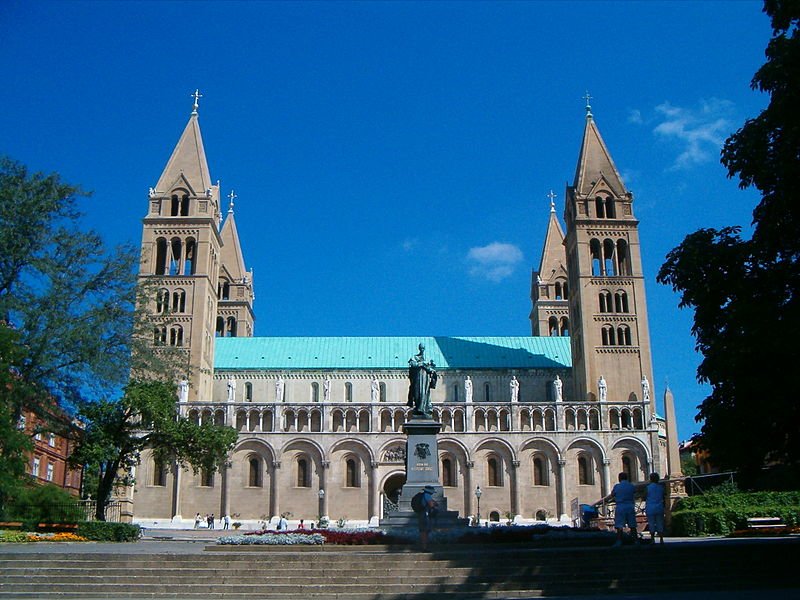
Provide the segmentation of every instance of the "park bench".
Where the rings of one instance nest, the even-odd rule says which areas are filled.
[[[48,531],[71,532],[75,532],[79,526],[74,523],[39,523],[36,530]]]
[[[22,527],[22,522],[0,522],[0,529],[21,529]]]
[[[786,526],[780,517],[753,517],[747,519],[747,525],[748,529],[766,529],[785,528]]]

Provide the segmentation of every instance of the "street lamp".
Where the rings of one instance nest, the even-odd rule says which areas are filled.
[[[475,493],[475,495],[477,499],[477,519],[476,517],[477,526],[480,526],[480,500],[482,493],[480,486],[477,486]]]

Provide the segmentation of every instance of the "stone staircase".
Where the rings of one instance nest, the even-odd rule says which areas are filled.
[[[505,546],[446,546],[424,554],[402,547],[254,547],[208,546],[204,552],[192,554],[97,553],[0,552],[0,598],[73,598],[290,599],[294,598],[388,600],[435,598],[526,598],[552,596],[736,590],[780,590],[783,597],[800,597],[800,582],[795,571],[800,548],[799,539],[669,543],[662,546],[578,549],[533,549]]]

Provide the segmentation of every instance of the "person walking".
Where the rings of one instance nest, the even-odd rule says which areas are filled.
[[[637,537],[637,527],[634,503],[635,487],[629,482],[627,473],[621,472],[618,476],[619,481],[614,487],[609,497],[614,499],[616,503],[615,516],[615,526],[617,533],[617,540],[613,547],[618,547],[622,545],[623,535],[623,530],[626,524],[633,536],[634,542],[638,542]]]
[[[664,502],[665,490],[664,486],[660,481],[659,474],[654,472],[650,476],[650,482],[647,486],[646,491],[646,507],[645,511],[647,518],[652,543],[655,544],[655,539],[657,533],[659,537],[660,543],[663,544],[664,520],[665,507]]]

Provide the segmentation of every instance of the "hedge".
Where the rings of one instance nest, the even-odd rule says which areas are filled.
[[[679,536],[718,535],[728,535],[734,531],[747,529],[747,518],[768,517],[779,517],[788,528],[800,525],[800,492],[792,492],[761,492],[713,493],[681,499],[677,504],[672,514],[672,534]]]
[[[78,528],[76,533],[81,536],[93,541],[105,541],[126,542],[137,541],[141,536],[141,528],[137,525],[130,524],[99,521],[86,521],[78,523]]]

